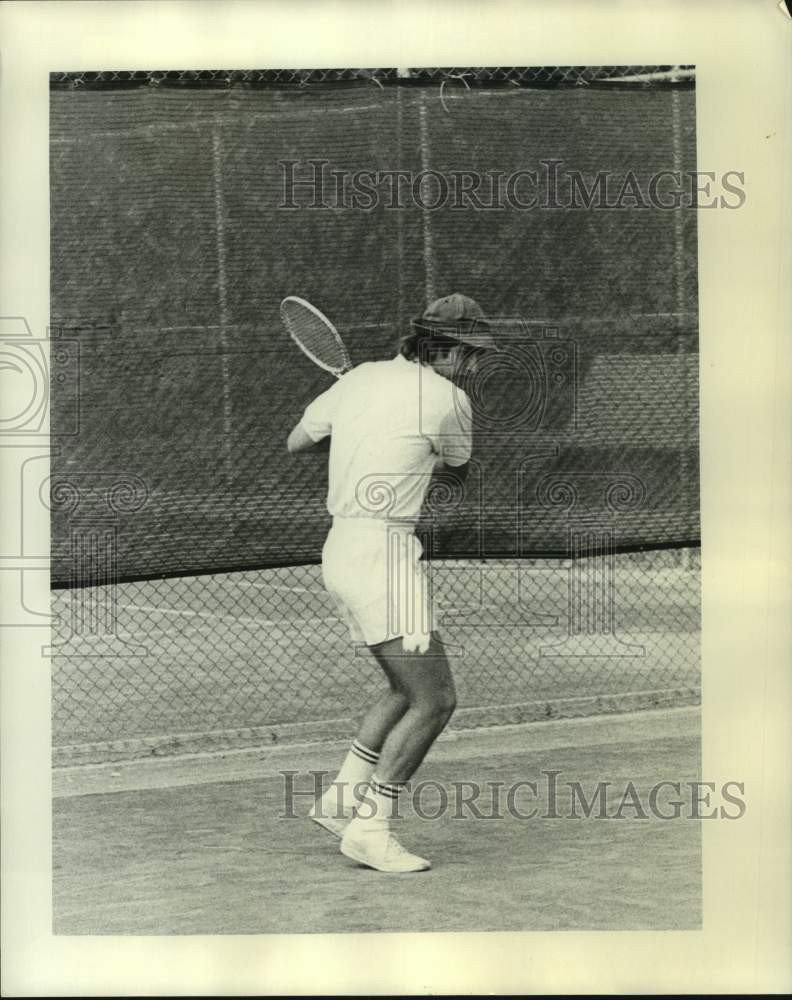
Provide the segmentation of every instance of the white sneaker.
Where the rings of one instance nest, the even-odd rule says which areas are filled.
[[[325,808],[322,804],[322,799],[318,799],[308,814],[312,821],[335,836],[341,838],[353,815],[352,811],[339,816],[337,806]]]
[[[407,873],[427,870],[431,868],[431,862],[407,851],[388,828],[383,826],[370,827],[366,820],[357,822],[353,820],[347,826],[342,838],[340,849],[342,854],[355,861],[382,872],[395,873]]]

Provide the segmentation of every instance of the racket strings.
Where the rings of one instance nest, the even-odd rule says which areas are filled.
[[[331,371],[340,372],[347,370],[351,367],[350,359],[334,328],[325,319],[301,302],[293,299],[286,299],[281,306],[281,315],[289,333],[302,349],[319,364]]]

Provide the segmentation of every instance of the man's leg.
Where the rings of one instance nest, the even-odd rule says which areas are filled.
[[[351,817],[355,808],[361,801],[363,788],[368,784],[380,758],[380,751],[388,734],[409,708],[409,697],[400,687],[394,675],[385,669],[389,690],[370,707],[332,785],[324,793],[311,811],[310,816],[320,825],[337,836],[341,836],[346,823]]]
[[[449,664],[441,640],[433,633],[428,651],[424,653],[404,653],[400,639],[392,640],[372,648],[372,652],[396,687],[404,693],[409,706],[389,732],[381,749],[377,770],[378,777],[387,782],[400,783],[406,782],[418,768],[432,744],[445,727],[455,709],[456,699],[454,683]]]
[[[364,717],[358,730],[357,739],[364,744],[379,754],[387,737],[393,728],[405,714],[410,704],[407,692],[402,689],[387,669],[383,668],[388,679],[389,689],[378,701],[373,704]]]
[[[405,653],[400,638],[371,648],[374,655],[396,687],[406,695],[409,706],[386,738],[361,810],[345,829],[341,849],[346,856],[382,871],[403,872],[424,870],[430,867],[430,862],[404,851],[389,831],[389,825],[400,789],[422,762],[428,750],[447,723],[455,707],[455,693],[452,675],[441,641],[433,634],[428,651],[424,653]]]

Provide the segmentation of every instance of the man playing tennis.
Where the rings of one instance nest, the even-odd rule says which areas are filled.
[[[328,509],[334,519],[322,555],[323,581],[349,626],[352,640],[367,645],[383,670],[389,688],[368,711],[333,786],[315,804],[310,818],[341,838],[341,853],[354,860],[383,872],[412,872],[431,868],[430,862],[403,849],[389,827],[401,788],[414,773],[455,709],[454,684],[445,651],[435,628],[422,548],[414,530],[432,473],[439,466],[453,467],[455,476],[465,477],[471,453],[472,412],[467,394],[451,381],[456,372],[472,370],[480,352],[495,348],[479,304],[464,295],[452,294],[433,302],[400,343],[398,356],[389,361],[360,364],[309,405],[288,439],[289,453],[310,449],[330,436]]]

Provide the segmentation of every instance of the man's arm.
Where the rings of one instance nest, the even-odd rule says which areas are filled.
[[[339,380],[329,389],[316,398],[307,406],[299,423],[294,427],[287,440],[287,449],[290,454],[311,450],[316,451],[325,451],[329,450],[334,414],[343,380]]]
[[[287,440],[287,449],[290,454],[294,454],[308,450],[319,451],[328,451],[330,444],[330,437],[327,436],[318,441],[314,441],[306,432],[301,421],[292,430]]]
[[[460,392],[455,398],[453,408],[446,413],[441,423],[439,431],[433,442],[433,447],[441,464],[452,471],[455,477],[464,482],[468,474],[472,450],[472,410],[467,395]]]

